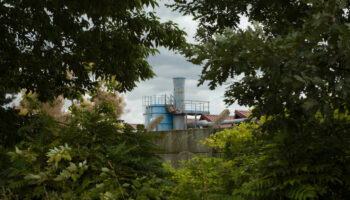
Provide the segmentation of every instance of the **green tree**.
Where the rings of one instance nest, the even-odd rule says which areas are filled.
[[[227,200],[231,199],[238,200],[244,199],[242,194],[246,193],[250,190],[244,185],[258,177],[256,173],[257,170],[256,165],[257,161],[265,156],[262,151],[261,138],[262,135],[256,123],[253,122],[249,123],[243,123],[237,126],[233,129],[227,129],[212,135],[204,141],[204,144],[218,152],[222,155],[221,158],[205,157],[197,156],[183,163],[179,168],[175,168],[165,165],[171,173],[170,179],[174,185],[163,185],[163,191],[168,193],[168,198],[174,200],[179,200],[183,199],[190,200],[204,199],[217,200]]]
[[[47,105],[41,103],[34,99],[33,94],[25,99],[29,104],[26,115],[30,120],[20,128],[19,132],[24,137],[17,144],[7,151],[7,162],[11,164],[1,166],[0,175],[0,199],[126,199],[159,199],[161,194],[157,189],[164,181],[165,172],[162,168],[159,159],[155,154],[157,147],[152,143],[151,136],[144,133],[142,128],[133,133],[131,127],[118,120],[120,104],[115,102],[119,98],[112,98],[105,94],[96,94],[93,105],[85,103],[78,105],[72,105],[70,112],[66,114],[66,119],[63,123],[54,118],[47,109]],[[54,110],[56,105],[52,105]]]
[[[40,100],[48,100],[62,94],[66,97],[76,97],[89,90],[93,90],[97,80],[101,78],[108,81],[113,77],[119,84],[116,89],[120,91],[128,91],[136,87],[136,82],[150,78],[154,75],[150,66],[146,59],[149,55],[157,53],[157,46],[163,46],[173,50],[182,45],[184,32],[170,21],[163,23],[159,22],[159,18],[151,11],[146,11],[146,7],[158,7],[156,0],[141,0],[113,1],[108,0],[80,1],[40,1],[30,0],[26,1],[2,0],[0,4],[0,84],[0,92],[1,100],[0,105],[4,105],[6,93],[18,93],[20,89],[25,88],[38,94]],[[93,79],[88,75],[93,73]]]
[[[200,84],[208,80],[211,90],[222,84],[230,78],[235,78],[240,75],[245,75],[242,79],[233,81],[226,93],[226,103],[231,104],[236,101],[242,105],[255,106],[254,113],[258,115],[283,114],[287,108],[290,114],[313,116],[319,109],[324,113],[329,113],[338,108],[344,109],[349,103],[349,52],[349,18],[347,10],[350,7],[348,1],[333,0],[329,1],[283,1],[279,0],[269,1],[209,1],[203,0],[201,1],[179,1],[173,6],[186,14],[192,14],[201,21],[197,34],[199,45],[191,45],[185,52],[189,59],[196,64],[204,64]],[[246,14],[250,21],[259,25],[244,31],[237,27],[239,20],[238,14]]]
[[[119,120],[123,105],[121,99],[115,99],[115,94],[106,93],[100,89],[99,81],[105,80],[105,89],[122,92],[132,90],[138,82],[151,78],[155,75],[146,59],[157,52],[157,47],[162,46],[174,51],[184,44],[184,32],[170,21],[161,23],[155,13],[149,10],[158,6],[156,0],[98,1],[33,1],[0,0],[0,116],[2,120],[0,124],[0,175],[1,199],[160,199],[156,188],[162,181],[163,172],[158,158],[154,153],[157,149],[141,128],[135,134],[130,127]],[[10,94],[18,94],[24,87],[28,94],[35,94],[36,98],[25,98],[30,105],[19,115],[17,110],[4,106],[12,100]],[[72,105],[70,114],[59,113],[63,98],[78,99],[87,92],[91,95],[95,104]],[[58,110],[47,110],[51,105],[57,105]]]
[[[96,91],[100,80],[105,80],[108,88],[115,91],[130,91],[135,87],[137,82],[152,78],[154,74],[147,60],[148,56],[155,54],[159,45],[174,50],[181,46],[184,41],[184,32],[170,21],[162,23],[151,9],[158,6],[157,0],[142,0],[112,1],[108,0],[78,1],[40,1],[30,0],[26,1],[8,0],[0,0],[0,116],[1,120],[0,125],[0,149],[9,147],[16,143],[24,137],[18,135],[18,130],[24,123],[26,117],[18,116],[18,111],[5,105],[11,102],[14,96],[24,88],[28,92],[33,92],[38,95],[38,99],[43,102],[52,101],[61,95],[65,98],[75,99],[87,92]]]
[[[263,138],[267,144],[273,144],[273,148],[266,149],[267,159],[259,162],[257,174],[259,178],[251,185],[253,189],[247,198],[272,199],[345,199],[349,198],[350,132],[350,123],[348,118],[350,86],[350,42],[349,14],[350,2],[345,0],[293,0],[289,1],[279,0],[266,1],[262,0],[231,1],[211,0],[175,0],[173,8],[187,14],[191,14],[200,22],[196,37],[199,42],[184,49],[184,53],[193,64],[204,65],[199,84],[209,81],[209,85],[212,90],[228,81],[232,82],[225,92],[225,100],[228,105],[237,102],[241,105],[254,107],[252,117],[260,117],[266,115],[269,119],[260,127],[269,134]],[[244,30],[238,27],[239,15],[246,15],[254,26]],[[289,182],[291,177],[297,181]]]

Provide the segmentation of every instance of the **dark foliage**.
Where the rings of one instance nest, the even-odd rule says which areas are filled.
[[[19,133],[25,137],[5,155],[0,156],[8,162],[1,167],[1,194],[3,199],[122,199],[128,199],[132,198],[149,199],[160,198],[157,188],[164,182],[162,178],[166,175],[155,153],[158,149],[152,142],[152,136],[145,134],[140,130],[136,132],[132,132],[130,127],[125,125],[115,117],[113,106],[110,102],[102,102],[92,110],[72,106],[72,115],[67,116],[69,123],[65,125],[58,122],[50,116],[43,114],[30,114],[30,122],[20,128]]]
[[[186,14],[194,14],[200,22],[197,34],[198,44],[189,45],[182,51],[192,63],[204,65],[199,84],[208,81],[211,90],[231,80],[225,94],[225,101],[229,106],[235,102],[253,108],[253,117],[267,116],[268,120],[260,127],[266,135],[262,138],[263,144],[271,144],[271,148],[264,149],[265,159],[257,164],[254,173],[258,178],[250,183],[255,189],[246,194],[248,199],[254,198],[263,199],[345,199],[349,198],[349,182],[350,126],[348,118],[350,86],[350,77],[349,14],[350,2],[337,0],[323,1],[318,0],[292,1],[275,0],[271,1],[256,0],[237,1],[203,0],[195,1],[177,0],[172,7]],[[253,26],[243,30],[238,27],[239,14],[246,15]],[[298,181],[288,182],[299,177]]]
[[[157,7],[157,2],[153,0],[143,0],[113,1],[107,0],[83,1],[41,1],[29,0],[23,1],[5,0],[0,2],[0,33],[1,37],[0,44],[0,93],[1,97],[7,93],[19,92],[20,89],[25,88],[39,94],[39,99],[45,101],[62,94],[66,97],[76,97],[89,90],[93,90],[97,79],[101,78],[108,81],[114,77],[120,83],[117,89],[121,91],[129,91],[134,88],[138,81],[149,79],[154,75],[151,68],[146,59],[149,55],[157,52],[156,47],[163,46],[171,49],[175,49],[182,45],[184,32],[178,29],[176,25],[171,22],[160,23],[153,12],[146,12],[143,7],[148,6]],[[88,76],[91,71],[94,75],[94,79]],[[67,76],[67,72],[71,73],[73,77]]]

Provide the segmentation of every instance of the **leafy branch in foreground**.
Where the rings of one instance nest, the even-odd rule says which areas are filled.
[[[122,1],[96,0],[87,2],[38,2],[34,0],[20,1],[7,0],[0,3],[0,17],[2,21],[0,28],[0,64],[1,68],[0,79],[0,105],[4,105],[7,93],[18,93],[21,89],[25,88],[38,94],[38,98],[42,101],[50,100],[62,94],[65,98],[75,98],[82,94],[95,89],[96,80],[100,78],[109,81],[115,78],[119,83],[118,91],[130,91],[135,87],[137,82],[152,78],[154,74],[146,58],[158,52],[157,47],[162,46],[171,50],[175,50],[184,44],[184,32],[179,29],[177,25],[170,21],[160,22],[154,11],[144,8],[156,8],[159,4],[154,0],[138,0]],[[89,74],[93,72],[95,79],[90,79]],[[66,75],[68,70],[73,78]]]
[[[233,129],[227,129],[221,132],[214,134],[204,142],[209,146],[221,152],[222,158],[212,158],[196,157],[183,163],[182,167],[178,169],[167,166],[172,174],[173,186],[164,186],[164,191],[169,191],[169,199],[245,199],[289,199],[293,200],[316,199],[330,199],[335,200],[346,199],[350,198],[350,188],[349,175],[350,157],[349,136],[347,130],[337,130],[336,127],[350,123],[350,116],[338,113],[332,127],[324,128],[328,130],[332,130],[332,135],[319,135],[310,129],[307,133],[300,134],[292,137],[283,132],[277,133],[272,138],[268,132],[263,131],[263,125],[273,119],[272,117],[255,122],[243,123]],[[317,115],[318,123],[313,123],[313,128],[318,130],[324,127],[325,118]]]
[[[183,52],[192,63],[204,66],[199,84],[203,84],[208,81],[210,88],[214,89],[230,81],[225,94],[225,102],[230,105],[236,102],[241,105],[254,107],[251,117],[261,118],[265,116],[269,119],[260,126],[264,135],[260,143],[268,145],[261,153],[265,158],[253,165],[254,179],[243,185],[246,193],[240,193],[248,199],[349,199],[349,168],[350,124],[349,120],[350,68],[350,48],[349,41],[350,1],[334,0],[325,1],[319,0],[293,0],[289,1],[279,0],[266,1],[262,0],[229,1],[217,0],[175,0],[173,8],[185,14],[193,14],[200,22],[197,34],[197,43],[186,47]],[[240,14],[246,16],[254,25],[244,29],[237,27]]]
[[[157,148],[151,141],[152,136],[143,133],[141,129],[136,132],[132,132],[131,127],[119,120],[119,113],[116,113],[116,105],[121,105],[118,98],[99,98],[95,96],[89,107],[82,104],[71,106],[70,113],[66,113],[66,123],[61,123],[40,109],[29,109],[26,115],[30,118],[30,122],[20,128],[19,133],[23,136],[21,141],[7,153],[8,164],[1,171],[1,187],[4,188],[1,195],[9,199],[15,198],[24,199],[128,199],[142,198],[150,199],[161,198],[157,188],[164,182],[165,171],[161,167],[160,162],[155,154]]]

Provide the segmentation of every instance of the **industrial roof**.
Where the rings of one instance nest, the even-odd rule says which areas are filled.
[[[215,121],[218,116],[219,115],[209,114],[202,114],[200,118],[200,120],[205,120],[209,122]],[[235,119],[235,116],[229,116],[224,120],[230,120]]]
[[[248,110],[235,110],[235,115],[228,116],[225,120],[229,120],[243,118],[248,118],[248,116],[252,113]],[[199,120],[205,120],[209,122],[212,122],[216,120],[219,115],[211,114],[202,114]],[[228,128],[234,126],[231,124],[224,124],[219,126],[222,128]],[[194,122],[194,119],[188,119],[187,122]]]
[[[252,113],[248,110],[235,110],[235,115],[228,116],[225,120],[229,120],[243,118],[248,118],[248,116]],[[211,114],[202,114],[199,120],[205,120],[209,122],[212,122],[216,120],[218,116],[219,115]],[[194,119],[189,119],[186,121],[190,122],[194,122]]]
[[[248,116],[252,113],[248,110],[235,110],[235,116],[236,120],[238,118],[248,118]]]

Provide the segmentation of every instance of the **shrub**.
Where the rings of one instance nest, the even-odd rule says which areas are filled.
[[[4,181],[1,186],[3,199],[133,199],[160,199],[160,194],[157,190],[164,180],[165,173],[158,158],[155,154],[157,147],[151,142],[151,136],[144,134],[140,128],[137,132],[132,132],[131,127],[119,120],[115,110],[114,102],[103,101],[88,109],[83,106],[71,105],[70,114],[67,114],[65,123],[59,122],[52,116],[41,112],[34,113],[30,111],[26,114],[30,119],[28,123],[20,128],[19,133],[22,137],[21,141],[14,146],[7,154],[7,158],[11,161],[9,165],[1,169],[1,177]]]

